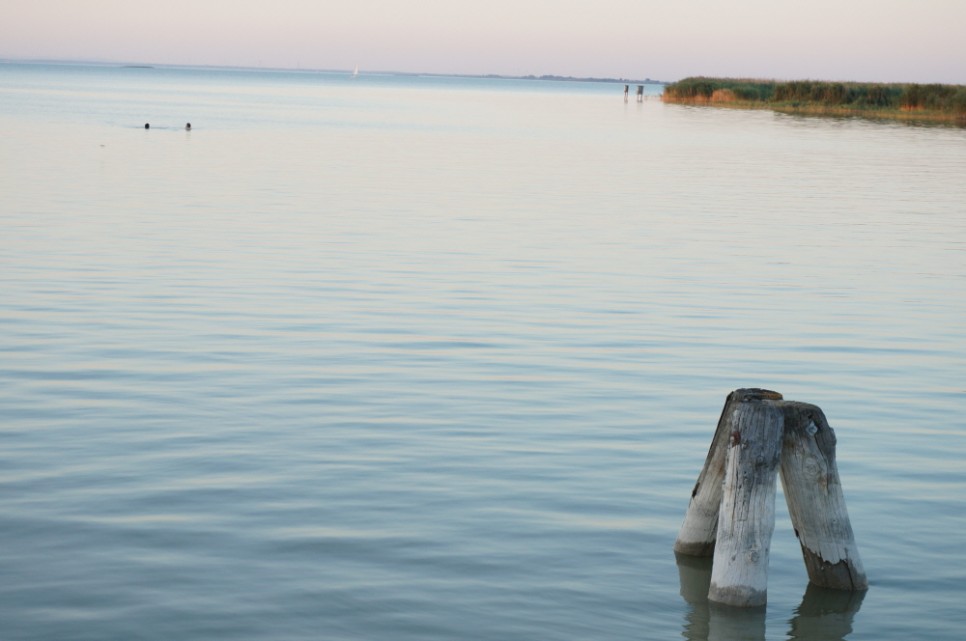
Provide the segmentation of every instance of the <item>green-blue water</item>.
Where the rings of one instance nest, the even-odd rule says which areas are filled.
[[[0,635],[1,639],[394,640],[959,639],[966,618],[966,130],[669,106],[652,99],[624,104],[620,85],[330,74],[0,64]],[[812,593],[780,494],[766,611],[741,614],[711,607],[701,598],[708,567],[677,562],[671,549],[727,392],[755,385],[822,406],[837,434],[839,467],[855,535],[872,588],[852,599]]]

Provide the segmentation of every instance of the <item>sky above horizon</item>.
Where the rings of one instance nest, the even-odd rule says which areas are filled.
[[[505,0],[467,2],[463,0],[355,0],[339,3],[299,0],[0,0],[0,58],[78,60],[139,63],[368,70],[469,74],[538,75],[674,80],[693,75],[791,79],[966,83],[966,0],[810,0],[804,3],[769,0]]]

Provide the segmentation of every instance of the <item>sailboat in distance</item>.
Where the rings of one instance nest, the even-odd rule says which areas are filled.
[[[358,65],[356,65],[352,74],[352,78],[357,78],[359,73],[359,69]]]

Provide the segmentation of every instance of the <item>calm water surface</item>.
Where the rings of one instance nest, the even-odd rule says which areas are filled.
[[[654,100],[624,104],[620,85],[327,74],[0,64],[0,639],[371,640],[960,639],[966,616],[966,130],[668,106]],[[768,609],[742,613],[708,606],[708,565],[674,557],[671,549],[727,392],[752,385],[822,406],[838,433],[839,470],[871,589],[854,596],[810,590],[781,494],[771,559]]]

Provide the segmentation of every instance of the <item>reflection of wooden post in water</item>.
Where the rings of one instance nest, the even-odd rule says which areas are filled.
[[[681,585],[681,595],[690,606],[690,610],[685,616],[681,637],[689,641],[765,641],[766,621],[766,613],[764,608],[728,608],[708,601],[708,591],[711,579],[712,567],[711,559],[706,557],[697,557],[678,554],[676,557]]]
[[[767,576],[771,537],[774,529],[774,497],[778,465],[781,460],[781,476],[793,524],[800,541],[811,584],[823,587],[846,590],[865,590],[868,585],[855,544],[835,463],[835,436],[820,409],[813,405],[783,401],[780,394],[768,390],[740,389],[729,394],[704,465],[694,489],[684,521],[674,546],[677,553],[698,556],[715,555],[708,597],[713,602],[744,607],[765,605],[767,594]]]
[[[711,567],[711,559],[707,557],[701,557],[689,555],[675,554],[676,562],[679,572],[680,594],[690,607],[690,611],[686,614],[681,637],[687,640],[707,640],[709,636],[709,605],[707,596],[710,583]]]
[[[802,601],[790,623],[789,639],[813,639],[825,641],[842,641],[852,633],[854,617],[859,610],[865,595],[865,591],[848,591],[822,588],[809,583]]]
[[[733,608],[715,604],[707,600],[712,571],[711,558],[676,554],[681,588],[680,593],[689,606],[683,620],[681,638],[690,641],[765,641],[765,608]],[[852,631],[854,616],[860,608],[866,592],[825,589],[809,584],[793,618],[789,622],[788,638],[793,639],[821,641],[844,641]]]

